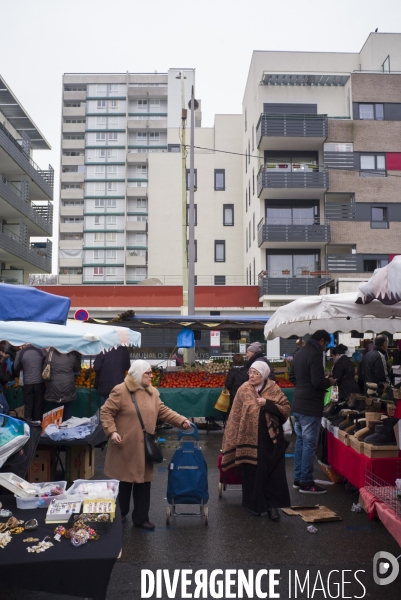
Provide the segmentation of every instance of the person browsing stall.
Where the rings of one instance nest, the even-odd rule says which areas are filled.
[[[289,418],[290,406],[288,399],[276,383],[269,379],[270,369],[265,362],[255,361],[249,371],[249,380],[238,389],[225,429],[222,448],[223,456],[221,465],[223,472],[235,466],[242,466],[242,506],[256,516],[266,512],[272,521],[280,521],[278,508],[291,506],[285,470],[285,451],[287,446],[283,431],[283,423]]]
[[[342,344],[340,344],[332,349],[331,353],[333,357],[332,377],[335,379],[339,389],[339,401],[345,401],[353,393],[359,393],[359,387],[355,379],[355,368],[350,358],[346,354],[348,347]]]
[[[156,526],[149,521],[150,493],[153,476],[153,464],[145,462],[144,436],[132,397],[134,394],[147,432],[153,434],[156,428],[156,423],[158,419],[184,429],[191,427],[190,421],[164,405],[160,398],[158,390],[151,385],[152,375],[151,365],[147,361],[141,360],[135,360],[132,364],[124,381],[112,390],[109,397],[101,408],[100,417],[105,432],[109,440],[105,462],[104,472],[106,476],[120,481],[118,498],[123,521],[125,521],[130,509],[130,499],[132,494],[133,502],[132,521],[134,526],[142,529],[153,530]]]

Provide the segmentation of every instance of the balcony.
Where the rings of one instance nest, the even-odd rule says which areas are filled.
[[[61,285],[82,285],[82,281],[83,279],[82,275],[70,275],[66,274],[68,275],[59,275],[58,280],[58,284]]]
[[[72,233],[74,234],[83,233],[83,222],[78,222],[74,223],[60,223],[59,228],[60,233]]]
[[[80,149],[84,150],[85,148],[85,139],[78,139],[74,140],[66,139],[62,139],[62,149],[67,150],[80,150]]]
[[[146,232],[147,230],[147,222],[141,221],[131,221],[127,220],[125,224],[126,231],[141,232]]]
[[[84,206],[83,204],[81,205],[73,205],[61,206],[60,209],[60,216],[65,217],[82,217],[84,213]]]
[[[76,240],[59,240],[59,248],[60,250],[69,249],[75,249],[73,250],[83,249],[83,239],[78,239]]]
[[[259,119],[256,132],[258,150],[266,150],[274,148],[276,150],[318,150],[326,139],[328,134],[328,120],[327,115],[323,114],[319,115],[311,114],[284,114],[262,113]]]
[[[157,130],[155,131],[167,129],[167,119],[135,119],[131,117],[128,121],[128,128],[131,132],[131,130]]]
[[[81,257],[77,258],[59,258],[59,268],[80,267],[82,267],[83,262]]]
[[[319,295],[318,287],[330,279],[328,272],[312,272],[308,275],[296,277],[269,277],[267,273],[259,276],[258,286],[259,288],[259,297],[266,296],[288,296]]]
[[[86,113],[86,104],[83,104],[79,107],[63,107],[63,116],[66,117],[85,117]]]
[[[128,185],[127,188],[127,198],[143,198],[147,197],[148,192],[148,188],[146,187],[132,187]]]
[[[303,247],[321,247],[330,242],[330,226],[329,222],[308,224],[298,223],[294,219],[289,223],[268,223],[265,218],[258,223],[258,247],[265,248],[276,247],[278,243],[284,243],[286,248],[299,248],[301,244]]]
[[[127,154],[127,161],[128,165],[133,164],[142,164],[148,162],[149,156],[148,152],[141,152],[141,153],[130,150]]]
[[[0,174],[0,208],[4,217],[20,219],[22,217],[29,219],[29,231],[32,236],[53,235],[53,204],[50,202],[44,202],[37,204],[29,201],[29,185],[23,177],[21,181],[21,190],[8,181],[4,176]]]
[[[126,266],[146,266],[147,262],[147,260],[146,256],[139,256],[135,253],[138,252],[134,250],[132,251],[127,251],[126,254]]]
[[[62,128],[62,132],[65,133],[85,133],[86,128],[86,124],[85,122],[83,123],[63,123]]]
[[[263,192],[263,198],[286,199],[296,198],[320,199],[329,186],[329,176],[328,172],[325,168],[315,164],[303,163],[267,163],[261,167],[257,179],[257,193],[260,198]]]
[[[9,132],[1,122],[0,124],[0,161],[2,165],[2,169],[5,176],[9,173],[14,176],[18,172],[22,172],[29,176],[31,180],[30,184],[31,188],[32,196],[39,200],[53,199],[54,171],[50,164],[48,170],[41,170],[24,149],[18,142]]]
[[[83,172],[63,172],[62,170],[61,177],[61,182],[64,183],[84,183],[85,175]]]
[[[62,156],[62,166],[83,166],[85,163],[85,157],[83,153],[82,155],[78,156]]]
[[[328,271],[335,273],[354,273],[358,272],[358,260],[356,254],[348,254],[345,253],[341,254],[327,254],[327,267]]]
[[[167,96],[168,92],[168,85],[167,83],[164,85],[156,86],[152,87],[142,86],[129,85],[128,90],[128,98],[158,98]]]
[[[52,243],[49,239],[45,242],[36,242],[26,246],[26,241],[22,236],[18,235],[3,225],[0,229],[0,254],[4,262],[12,262],[14,269],[23,269],[27,271],[32,271],[33,265],[42,271],[49,273],[51,272],[52,252]],[[7,256],[4,257],[4,253],[11,255],[11,258]]]
[[[65,189],[61,188],[60,193],[61,200],[62,199],[82,199],[83,201],[84,195],[84,189],[83,187],[81,188],[67,188]]]
[[[64,91],[63,98],[66,101],[78,101],[85,100],[86,98],[86,91],[81,91],[75,90],[77,91]]]

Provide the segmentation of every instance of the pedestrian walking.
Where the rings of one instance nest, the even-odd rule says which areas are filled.
[[[14,363],[14,370],[18,373],[23,372],[23,383],[22,387],[24,407],[24,418],[34,421],[42,421],[44,405],[45,388],[45,384],[42,377],[43,365],[43,361],[46,354],[45,350],[37,348],[30,344],[25,344],[21,350],[16,355]]]
[[[190,421],[164,405],[160,398],[158,390],[151,385],[152,375],[151,365],[143,360],[136,360],[132,364],[123,382],[115,387],[101,409],[100,416],[104,431],[109,438],[104,471],[106,476],[120,481],[118,497],[123,521],[125,521],[129,512],[131,494],[133,499],[134,506],[132,514],[133,526],[147,530],[153,530],[156,526],[149,521],[149,513],[151,482],[153,478],[153,464],[145,462],[144,436],[136,409],[132,399],[134,393],[147,432],[151,434],[155,432],[157,419],[185,429],[191,426]]]
[[[290,375],[290,381],[295,384],[294,399],[292,407],[296,437],[294,464],[294,488],[305,494],[325,494],[327,490],[316,485],[313,479],[314,461],[316,453],[326,390],[336,382],[332,377],[326,378],[323,363],[323,355],[330,340],[330,334],[324,330],[318,330],[313,334],[304,347],[295,354]]]
[[[264,361],[255,361],[249,371],[249,380],[239,388],[225,428],[222,449],[223,455],[221,467],[224,472],[235,466],[242,466],[242,506],[253,514],[260,515],[266,512],[272,521],[280,521],[278,508],[290,506],[290,500],[285,471],[285,452],[287,445],[283,431],[283,424],[288,418],[291,409],[288,399],[276,383],[269,379],[270,368]]]

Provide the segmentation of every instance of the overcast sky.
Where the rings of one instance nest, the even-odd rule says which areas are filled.
[[[251,57],[253,50],[274,50],[348,52],[359,52],[370,32],[378,28],[380,32],[401,32],[401,0],[336,0],[316,2],[295,0],[201,0],[197,2],[192,0],[0,0],[0,73],[51,145],[53,151],[36,151],[34,158],[43,169],[50,163],[55,169],[55,202],[58,203],[60,148],[62,74],[68,72],[166,72],[169,67],[192,67],[196,69],[196,95],[202,99],[203,126],[212,126],[215,113],[239,113]]]

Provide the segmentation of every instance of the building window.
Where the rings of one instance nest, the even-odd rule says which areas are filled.
[[[110,165],[112,166],[107,166],[107,173],[108,175],[113,174],[117,174],[117,165]]]
[[[106,276],[115,276],[116,274],[116,267],[106,267]]]
[[[105,84],[97,84],[96,87],[97,94],[104,93],[108,92],[107,91],[107,85]]]
[[[94,276],[103,276],[104,272],[104,267],[95,267],[94,266],[93,271]]]
[[[256,285],[256,270],[255,257],[253,260],[253,285]]]
[[[106,217],[106,224],[109,225],[116,225],[116,216],[114,215],[109,215],[107,216]]]
[[[118,116],[112,116],[108,118],[108,127],[110,128],[114,127],[118,127],[119,123],[119,119]]]
[[[214,189],[217,191],[224,191],[225,189],[225,169],[215,169],[214,172]]]
[[[186,170],[187,180],[187,190],[190,190],[190,169],[188,169]],[[197,189],[197,169],[194,169],[194,189]]]
[[[96,148],[95,153],[96,158],[105,158],[106,154],[106,153],[105,149],[97,149]]]
[[[106,250],[106,259],[116,259],[116,250]]]
[[[104,116],[99,116],[97,117],[96,118],[96,124],[99,125],[106,125],[106,117]]]
[[[98,249],[100,250],[94,250],[94,260],[103,260],[104,258],[104,250],[102,249]]]
[[[374,154],[370,155],[366,154],[361,154],[360,159],[360,176],[386,176],[386,169],[385,154]]]
[[[252,125],[252,151],[254,151],[254,125]]]
[[[117,191],[117,182],[107,182],[107,190],[108,192],[115,191],[113,192]]]
[[[117,109],[118,107],[118,100],[111,100],[110,102],[109,100],[109,105],[110,109]]]
[[[384,120],[384,104],[362,103],[359,106],[359,120]]]
[[[215,240],[214,244],[215,246],[214,258],[215,262],[225,262],[226,259],[225,242],[224,240]]]
[[[251,195],[250,180],[248,182],[248,203],[250,207],[251,204]]]
[[[116,242],[116,233],[106,233],[106,242]]]
[[[196,227],[197,223],[197,204],[194,204],[194,224]],[[186,225],[189,226],[189,206],[187,203],[186,212]]]
[[[95,233],[94,236],[94,242],[97,243],[104,243],[104,233]]]
[[[246,187],[246,213],[248,210],[248,192]]]
[[[168,152],[174,152],[176,153],[181,152],[181,148],[180,144],[168,144]]]
[[[97,226],[103,226],[104,222],[104,217],[102,216],[95,216],[94,219],[94,225]]]
[[[194,252],[195,256],[194,258],[194,262],[197,262],[197,240],[194,240]],[[187,258],[189,258],[189,242],[187,239]]]
[[[104,208],[104,199],[95,199],[95,208]]]
[[[365,259],[363,262],[364,267],[364,272],[374,272],[376,269],[381,268],[387,265],[388,265],[388,259]]]
[[[97,109],[102,109],[106,108],[106,101],[104,100],[97,100]]]
[[[149,102],[149,107],[154,108],[159,108],[160,106],[160,99],[150,99]]]
[[[117,158],[118,154],[118,153],[117,149],[113,148],[114,149],[108,149],[107,152],[107,158]]]
[[[249,243],[249,247],[251,247],[251,221],[249,221],[249,228],[248,235]]]
[[[145,110],[147,111],[148,104],[148,100],[146,99],[139,99],[137,102],[137,106],[138,110]]]
[[[310,277],[310,273],[312,273],[320,270],[320,257],[319,253],[307,252],[303,253],[299,252],[293,254],[292,252],[285,253],[275,252],[270,249],[267,258],[267,269],[269,278],[275,278]]]
[[[109,132],[108,135],[108,140],[111,141],[116,141],[118,140],[118,136],[117,132]]]
[[[141,213],[144,209],[146,212],[147,208],[147,199],[137,199],[136,204],[136,208],[141,210]]]
[[[378,229],[388,229],[387,207],[371,207],[371,228]]]
[[[226,276],[216,275],[214,277],[214,285],[226,285]]]
[[[95,182],[95,191],[105,192],[105,184],[102,182]]]
[[[250,162],[250,140],[248,140],[248,165]]]
[[[245,149],[245,171],[247,174],[247,165],[248,161],[247,160],[247,149]]]
[[[149,142],[152,143],[159,143],[160,139],[160,133],[158,132],[150,132],[149,135]]]
[[[95,168],[95,174],[98,175],[104,175],[105,171],[105,167],[101,165],[96,165]]]
[[[106,133],[104,132],[97,132],[96,135],[96,142],[105,142],[106,138]]]
[[[117,203],[116,199],[107,199],[107,207],[110,208],[116,208],[117,204]]]
[[[234,204],[224,204],[223,207],[223,225],[226,226],[234,226]]]
[[[246,252],[248,252],[248,229],[247,227],[245,231],[246,235]]]
[[[109,84],[109,92],[116,92],[120,91],[118,89],[118,84]]]

